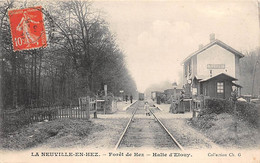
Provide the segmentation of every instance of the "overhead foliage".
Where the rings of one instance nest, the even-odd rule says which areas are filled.
[[[25,51],[13,52],[11,40],[10,28],[7,13],[7,9],[18,8],[25,8],[29,6],[43,5],[38,2],[16,2],[12,1],[0,2],[1,18],[1,48],[2,53],[1,62],[3,103],[5,108],[9,108],[18,106],[41,105],[53,103],[65,103],[67,104],[77,102],[78,97],[89,95],[94,96],[105,84],[108,85],[108,91],[116,96],[120,95],[119,90],[124,90],[126,94],[134,94],[136,91],[136,85],[127,69],[123,52],[117,45],[115,36],[110,32],[108,23],[103,19],[101,14],[93,9],[91,2],[72,0],[73,1],[55,2],[44,3],[43,9],[44,20],[48,42],[47,48]]]

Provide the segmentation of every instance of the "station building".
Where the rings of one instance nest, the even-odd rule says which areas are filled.
[[[176,99],[177,99],[177,96],[181,94],[180,93],[182,90],[182,88],[177,87],[179,88],[168,89],[164,90],[164,94],[166,95],[166,100],[169,104],[171,102],[171,98]]]
[[[162,97],[163,93],[164,92],[158,91],[152,91],[151,94],[151,98],[153,101],[157,101],[158,99],[158,97]]]
[[[242,88],[239,84],[239,79],[240,75],[239,68],[239,59],[245,56],[244,55],[228,45],[223,42],[219,40],[215,39],[215,34],[210,34],[210,43],[204,46],[200,45],[198,50],[191,54],[182,62],[183,66],[183,86],[185,93],[185,95],[191,97],[201,95],[218,98],[228,99],[231,94],[232,88],[236,87],[240,94]]]

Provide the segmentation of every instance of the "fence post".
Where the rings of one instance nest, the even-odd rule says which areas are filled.
[[[90,118],[90,98],[91,97],[87,96],[86,103],[85,108],[86,106],[86,119],[89,120]]]
[[[59,110],[58,109],[55,105],[54,107],[55,109],[55,119],[58,119]]]
[[[191,100],[189,101],[190,105],[190,112],[192,112],[192,104],[193,100]]]
[[[104,109],[103,107],[104,111],[103,109],[105,115],[106,113],[106,108],[108,105],[107,97],[105,97],[104,106],[103,105]]]
[[[70,118],[72,118],[73,114],[72,116],[72,111],[73,105],[71,103],[70,108]]]
[[[81,98],[80,108],[79,106],[78,110],[78,114],[77,112],[78,116],[77,118],[81,119],[79,118],[81,118],[80,115],[81,117],[80,113],[82,109],[83,105],[83,99]]]
[[[86,104],[82,103],[80,109],[80,119],[84,118],[83,117],[83,106],[84,108]],[[84,101],[84,100],[83,99],[83,101]]]
[[[63,116],[64,112],[63,114],[64,109],[62,105],[60,108],[61,108],[61,113],[60,117],[62,120]]]
[[[97,103],[98,105],[97,100],[96,98],[95,105],[94,118],[97,118]]]
[[[78,110],[80,106],[80,104],[78,104],[76,109],[75,110],[75,118],[77,118]]]

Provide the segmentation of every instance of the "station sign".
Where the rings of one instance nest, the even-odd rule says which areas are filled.
[[[225,64],[207,64],[207,69],[225,69]]]

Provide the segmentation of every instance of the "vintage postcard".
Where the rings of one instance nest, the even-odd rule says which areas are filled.
[[[260,163],[260,0],[223,0],[219,1],[205,0],[135,0],[54,0],[39,1],[25,0],[0,0],[0,7],[0,125],[0,163],[39,162],[236,162]]]

